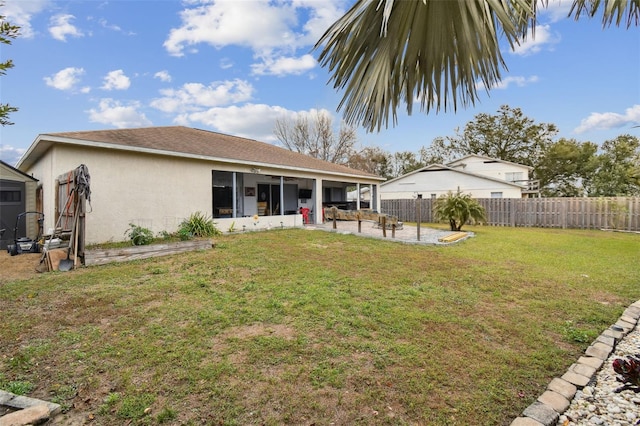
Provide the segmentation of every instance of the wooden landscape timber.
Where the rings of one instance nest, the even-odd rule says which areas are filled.
[[[466,232],[464,232],[460,231],[462,232],[457,232],[449,235],[445,237],[442,237],[438,239],[439,242],[448,243],[454,242],[464,238],[468,237],[469,234]]]
[[[202,250],[211,249],[215,244],[210,240],[193,240],[181,242],[169,243],[127,247],[123,248],[99,249],[85,250],[85,266],[106,264],[114,262],[121,262],[175,254],[198,250]]]
[[[348,221],[358,221],[358,233],[361,233],[361,225],[362,221],[370,221],[378,223],[378,227],[382,229],[383,237],[386,237],[387,228],[392,230],[392,238],[395,238],[395,233],[396,229],[402,229],[403,224],[399,221],[397,217],[379,213],[369,209],[353,210],[343,210],[339,209],[334,206],[334,207],[324,209],[324,214],[325,220],[333,220],[333,229],[337,229],[337,220]]]

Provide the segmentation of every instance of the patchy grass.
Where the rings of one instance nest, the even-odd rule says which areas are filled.
[[[80,416],[97,425],[130,424],[442,424],[507,425],[582,353],[592,338],[614,322],[628,305],[640,298],[636,263],[640,248],[640,237],[631,234],[522,228],[468,227],[477,237],[446,247],[417,246],[318,231],[286,230],[221,236],[214,250],[43,275],[27,280],[13,281],[0,285],[0,354],[1,385],[13,382],[34,384],[29,396],[66,401],[67,417]]]

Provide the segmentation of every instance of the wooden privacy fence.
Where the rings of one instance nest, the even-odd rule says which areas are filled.
[[[488,224],[493,226],[538,227],[588,229],[613,229],[629,231],[640,231],[640,197],[582,198],[536,198],[514,199],[505,198],[477,199],[486,211]],[[417,203],[420,202],[421,222],[436,222],[433,213],[433,199],[412,199],[408,200],[381,200],[381,212],[396,216],[401,220],[407,222],[417,222]]]

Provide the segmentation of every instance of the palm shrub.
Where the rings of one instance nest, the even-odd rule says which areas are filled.
[[[183,220],[179,226],[178,231],[178,235],[183,239],[189,239],[184,236],[195,237],[210,237],[219,235],[222,233],[217,228],[212,218],[199,211],[190,215],[188,219]]]
[[[459,189],[455,194],[450,191],[448,194],[440,196],[435,202],[434,209],[434,215],[437,221],[449,221],[451,231],[460,231],[463,225],[467,223],[474,223],[486,221],[486,216],[484,208],[478,202],[472,198],[470,194],[462,194]]]

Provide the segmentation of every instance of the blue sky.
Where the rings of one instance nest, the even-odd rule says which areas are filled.
[[[333,0],[227,0],[117,0],[101,1],[4,0],[0,11],[11,23],[22,26],[21,35],[10,45],[1,45],[1,60],[12,59],[16,66],[0,78],[0,101],[20,109],[9,118],[16,124],[0,128],[0,159],[14,165],[39,133],[171,125],[185,125],[279,144],[273,133],[275,120],[324,109],[332,114],[337,125],[341,119],[336,109],[342,95],[329,84],[329,73],[316,62],[318,52],[311,49],[327,27],[343,14],[353,1]],[[359,130],[359,146],[376,146],[390,152],[417,151],[438,136],[450,136],[480,113],[494,114],[502,104],[521,108],[524,114],[538,122],[553,123],[561,129],[558,136],[599,143],[627,133],[639,136],[640,112],[640,29],[603,28],[599,18],[575,20],[567,18],[569,3],[551,0],[548,9],[541,13],[535,35],[513,52],[505,46],[503,53],[507,65],[501,86],[480,94],[481,100],[473,107],[453,112],[423,114],[416,105],[412,117],[400,111],[397,125],[372,134]]]

